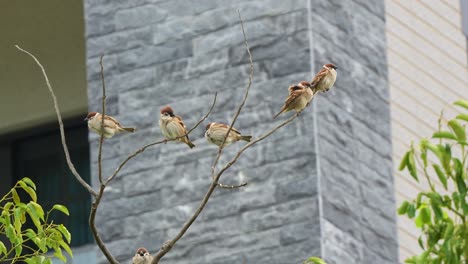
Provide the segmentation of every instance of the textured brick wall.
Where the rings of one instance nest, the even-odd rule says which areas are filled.
[[[250,185],[240,190],[217,190],[203,213],[186,235],[166,257],[163,263],[245,263],[299,263],[308,256],[322,254],[331,263],[395,263],[397,258],[391,160],[386,57],[383,2],[372,4],[362,1],[307,1],[303,0],[227,1],[206,0],[194,2],[178,0],[168,1],[89,1],[85,2],[87,34],[88,91],[90,110],[100,109],[99,54],[105,53],[109,113],[116,116],[122,123],[139,127],[138,133],[116,137],[106,142],[104,166],[106,175],[126,156],[139,146],[162,138],[157,124],[159,109],[169,103],[190,127],[203,115],[211,101],[214,91],[219,91],[218,103],[208,121],[229,122],[247,84],[249,67],[236,10],[241,10],[254,61],[255,74],[250,97],[235,127],[255,137],[276,124],[271,117],[281,106],[287,92],[287,86],[310,77],[325,62],[331,61],[339,65],[339,78],[334,91],[322,96],[294,123],[248,151],[221,179],[228,184],[246,180]],[[205,142],[201,126],[191,134],[197,147],[191,150],[182,144],[171,143],[150,149],[128,164],[113,184],[102,205],[98,225],[112,252],[121,260],[129,260],[137,247],[144,246],[154,253],[162,243],[172,237],[198,205],[210,182],[210,165],[217,149]],[[96,158],[97,137],[93,134],[90,139],[93,162]],[[228,148],[222,162],[226,162],[239,148],[240,144]]]

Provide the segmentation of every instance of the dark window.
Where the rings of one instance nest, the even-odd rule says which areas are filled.
[[[26,177],[31,178],[35,183],[37,187],[38,202],[42,205],[45,210],[49,209],[55,204],[63,204],[69,209],[70,215],[69,218],[61,213],[56,213],[52,216],[52,220],[57,223],[64,223],[72,235],[71,245],[75,247],[93,242],[88,223],[88,219],[90,204],[90,195],[76,180],[68,168],[61,143],[60,134],[59,129],[54,129],[23,137],[9,140],[9,148],[11,152],[10,170],[13,184],[19,179]],[[72,160],[77,170],[85,181],[89,182],[90,176],[88,133],[86,124],[70,125],[65,130],[68,146]]]

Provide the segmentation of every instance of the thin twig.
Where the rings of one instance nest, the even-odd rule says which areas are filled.
[[[119,263],[110,252],[105,245],[102,239],[99,234],[99,233],[95,224],[95,219],[97,211],[98,208],[106,186],[101,184],[100,189],[98,195],[93,203],[91,207],[89,219],[89,224],[94,238],[98,246],[104,254],[109,262],[109,263],[113,264],[117,264]]]
[[[104,138],[104,124],[106,109],[106,91],[104,73],[103,60],[103,56],[105,55],[101,55],[100,60],[101,77],[102,83],[102,107],[101,130],[99,142],[98,153],[98,176],[100,184],[103,185],[102,168],[102,149]]]
[[[243,108],[248,97],[253,77],[254,70],[252,57],[250,49],[248,43],[246,35],[242,18],[239,10],[237,10],[244,39],[244,45],[247,51],[249,58],[250,70],[248,82],[247,87],[246,87],[243,99],[237,110],[231,123],[224,138],[222,143],[219,148],[218,151],[217,155],[214,161],[211,169],[211,173],[212,177],[214,176],[216,167],[218,163],[220,158],[226,141],[228,136],[234,125]]]
[[[216,184],[218,185],[218,187],[225,189],[235,189],[247,186],[248,184],[249,183],[245,182],[243,183],[242,183],[238,185],[228,185],[220,183]]]
[[[217,92],[215,92],[215,93],[212,104],[209,109],[207,113],[185,134],[179,137],[177,137],[173,139],[166,139],[148,144],[135,151],[135,152],[127,157],[118,167],[111,176],[109,176],[105,182],[105,185],[108,185],[116,176],[120,171],[126,164],[130,160],[143,152],[148,148],[159,144],[166,143],[170,141],[174,141],[178,139],[183,138],[187,136],[194,130],[203,122],[204,122],[211,113],[216,103],[217,99]]]
[[[75,168],[75,167],[71,160],[65,137],[64,127],[57,100],[57,99],[48,78],[45,69],[39,61],[34,55],[18,46],[19,45],[15,45],[16,48],[21,51],[33,58],[37,65],[41,68],[43,76],[46,82],[47,86],[52,98],[59,125],[61,137],[61,140],[67,163],[68,166],[74,176],[77,180],[93,197],[97,197],[97,193],[80,175]]]
[[[98,150],[98,176],[100,184],[100,187],[98,195],[95,200],[92,204],[90,212],[89,220],[89,224],[94,238],[98,246],[104,254],[109,262],[113,264],[117,264],[118,262],[110,252],[106,246],[99,233],[96,226],[95,219],[98,207],[103,196],[107,184],[104,184],[102,174],[102,149],[104,138],[104,119],[106,111],[106,90],[104,74],[103,59],[104,54],[100,56],[100,65],[102,85],[102,109],[101,130],[99,143]]]

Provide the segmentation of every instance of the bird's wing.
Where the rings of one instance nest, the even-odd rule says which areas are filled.
[[[324,68],[322,68],[317,74],[314,78],[311,83],[311,87],[313,88],[314,87],[327,75],[328,71],[328,69]]]
[[[223,124],[215,124],[214,128],[217,129],[217,128],[221,130],[222,128],[222,130],[226,130],[226,132],[229,128],[229,125]],[[238,130],[233,127],[231,130],[231,131],[240,135],[241,134]]]
[[[302,87],[297,86],[295,86],[300,88],[298,89],[292,90],[290,90],[289,96],[287,98],[285,102],[282,110],[286,109],[292,104],[302,95],[306,88],[302,88]],[[290,88],[291,89],[291,86]]]
[[[104,127],[109,126],[109,127],[113,125],[114,124],[118,127],[122,127],[120,123],[114,118],[110,116],[106,116],[108,115],[104,116]]]
[[[176,124],[180,126],[183,133],[181,134],[186,134],[187,132],[187,130],[185,125],[181,117],[180,116],[176,116],[174,117],[176,122],[178,123]],[[188,134],[187,137],[186,135],[187,139],[189,139]]]
[[[184,128],[185,130],[186,128],[186,127],[181,117],[180,116],[176,116],[174,117],[178,124]]]

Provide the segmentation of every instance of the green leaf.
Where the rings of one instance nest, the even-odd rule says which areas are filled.
[[[14,226],[17,234],[20,234],[21,232],[21,226],[22,228],[21,220],[23,212],[24,211],[20,208],[15,208],[14,213]]]
[[[464,127],[460,125],[460,124],[457,120],[453,119],[448,122],[448,124],[455,134],[458,140],[461,141],[466,141],[466,132]]]
[[[424,244],[422,238],[422,237],[421,235],[418,239],[418,243],[420,247],[424,250],[425,250]]]
[[[36,186],[33,181],[29,178],[27,177],[25,177],[21,180],[24,182],[28,185],[35,190],[36,190]]]
[[[40,214],[39,214],[34,206],[34,205],[30,204],[33,202],[29,202],[27,206],[28,206],[28,210],[27,211],[30,216],[31,219],[36,227],[37,227],[38,231],[42,230],[42,225],[40,221]]]
[[[452,199],[456,209],[458,210],[460,207],[460,197],[458,192],[453,192],[452,195]]]
[[[445,147],[441,145],[438,145],[439,148],[441,152],[441,158],[440,160],[443,167],[447,175],[450,176],[451,174],[451,168],[450,164],[452,155],[451,152],[451,146],[448,144],[446,144]]]
[[[20,203],[20,198],[16,190],[14,188],[11,190],[14,203],[16,204]]]
[[[468,204],[465,199],[461,199],[461,205],[463,212],[463,213],[465,216],[468,215]]]
[[[433,164],[433,167],[440,181],[443,185],[446,190],[447,190],[447,180],[445,176],[445,175],[442,170],[438,164]]]
[[[5,230],[6,235],[8,239],[12,242],[16,241],[15,240],[16,235],[15,230],[13,226],[14,225],[8,224],[10,225],[6,225]]]
[[[452,223],[448,221],[446,223],[446,227],[444,233],[444,239],[448,239],[448,238],[452,237],[454,229],[454,227]]]
[[[56,203],[53,207],[53,209],[60,211],[68,216],[69,216],[69,212],[67,208],[65,206],[57,204]]]
[[[407,210],[408,210],[409,204],[407,201],[404,201],[398,209],[398,214],[401,215],[406,214]]]
[[[22,252],[23,247],[21,246],[23,245],[19,244],[15,247],[15,256],[20,256]]]
[[[459,100],[455,102],[454,105],[456,105],[466,108],[464,109],[468,109],[468,100]]]
[[[437,220],[442,220],[443,218],[443,212],[439,205],[435,202],[434,203],[431,199],[431,205],[432,209],[434,212],[434,214]]]
[[[40,219],[44,220],[44,212],[42,208],[38,203],[32,201],[28,203],[28,205],[31,204],[37,212]]]
[[[410,154],[408,157],[408,161],[407,166],[411,176],[418,182],[419,182],[418,177],[417,178],[416,166],[414,157],[414,153],[412,150]]]
[[[416,211],[415,206],[412,204],[411,203],[408,207],[407,213],[409,218],[414,218]]]
[[[464,196],[466,195],[467,189],[466,185],[462,176],[462,174],[457,174],[456,179],[456,183],[458,191]]]
[[[424,221],[423,221],[421,213],[418,213],[418,214],[415,219],[415,225],[419,228],[420,228],[424,225]]]
[[[25,184],[26,183],[20,182],[20,184],[24,191],[26,191],[34,202],[37,202],[37,196],[33,188],[30,187]],[[24,184],[21,184],[22,183]]]
[[[46,258],[44,257],[46,256],[33,256],[35,257],[28,258],[24,260],[27,264],[43,264]]]
[[[416,264],[427,264],[428,262],[427,263],[427,258],[429,253],[430,252],[426,251],[424,252],[420,255],[416,257]]]
[[[468,114],[460,114],[456,116],[456,120],[457,119],[461,120],[466,121],[468,122]]]
[[[63,261],[64,262],[68,261],[67,260],[66,257],[62,254],[62,250],[58,247],[56,248],[54,248],[54,256]]]
[[[407,168],[409,153],[410,155],[410,151],[408,151],[408,153],[407,151],[402,159],[398,169],[399,169],[399,171],[405,170],[404,169],[406,166]]]
[[[71,241],[71,234],[63,224],[60,224],[57,228],[63,235],[69,244]]]
[[[6,255],[8,251],[7,250],[7,249],[2,241],[0,241],[0,255]]]
[[[423,207],[420,211],[419,213],[421,217],[422,222],[423,224],[426,223],[430,223],[431,221],[431,212],[429,208],[427,207]]]
[[[426,139],[422,139],[420,145],[421,143],[422,147],[429,149],[432,152],[440,159],[441,155],[439,148],[438,149],[437,145],[431,143]]]
[[[435,132],[432,136],[432,138],[447,139],[453,140],[457,140],[457,137],[455,135],[448,131],[442,131],[438,132]]]
[[[311,257],[305,261],[304,264],[326,264],[326,262],[320,258],[316,257]]]
[[[60,240],[59,243],[62,248],[72,257],[73,257],[72,251],[68,244],[66,243],[64,242],[66,241]]]

